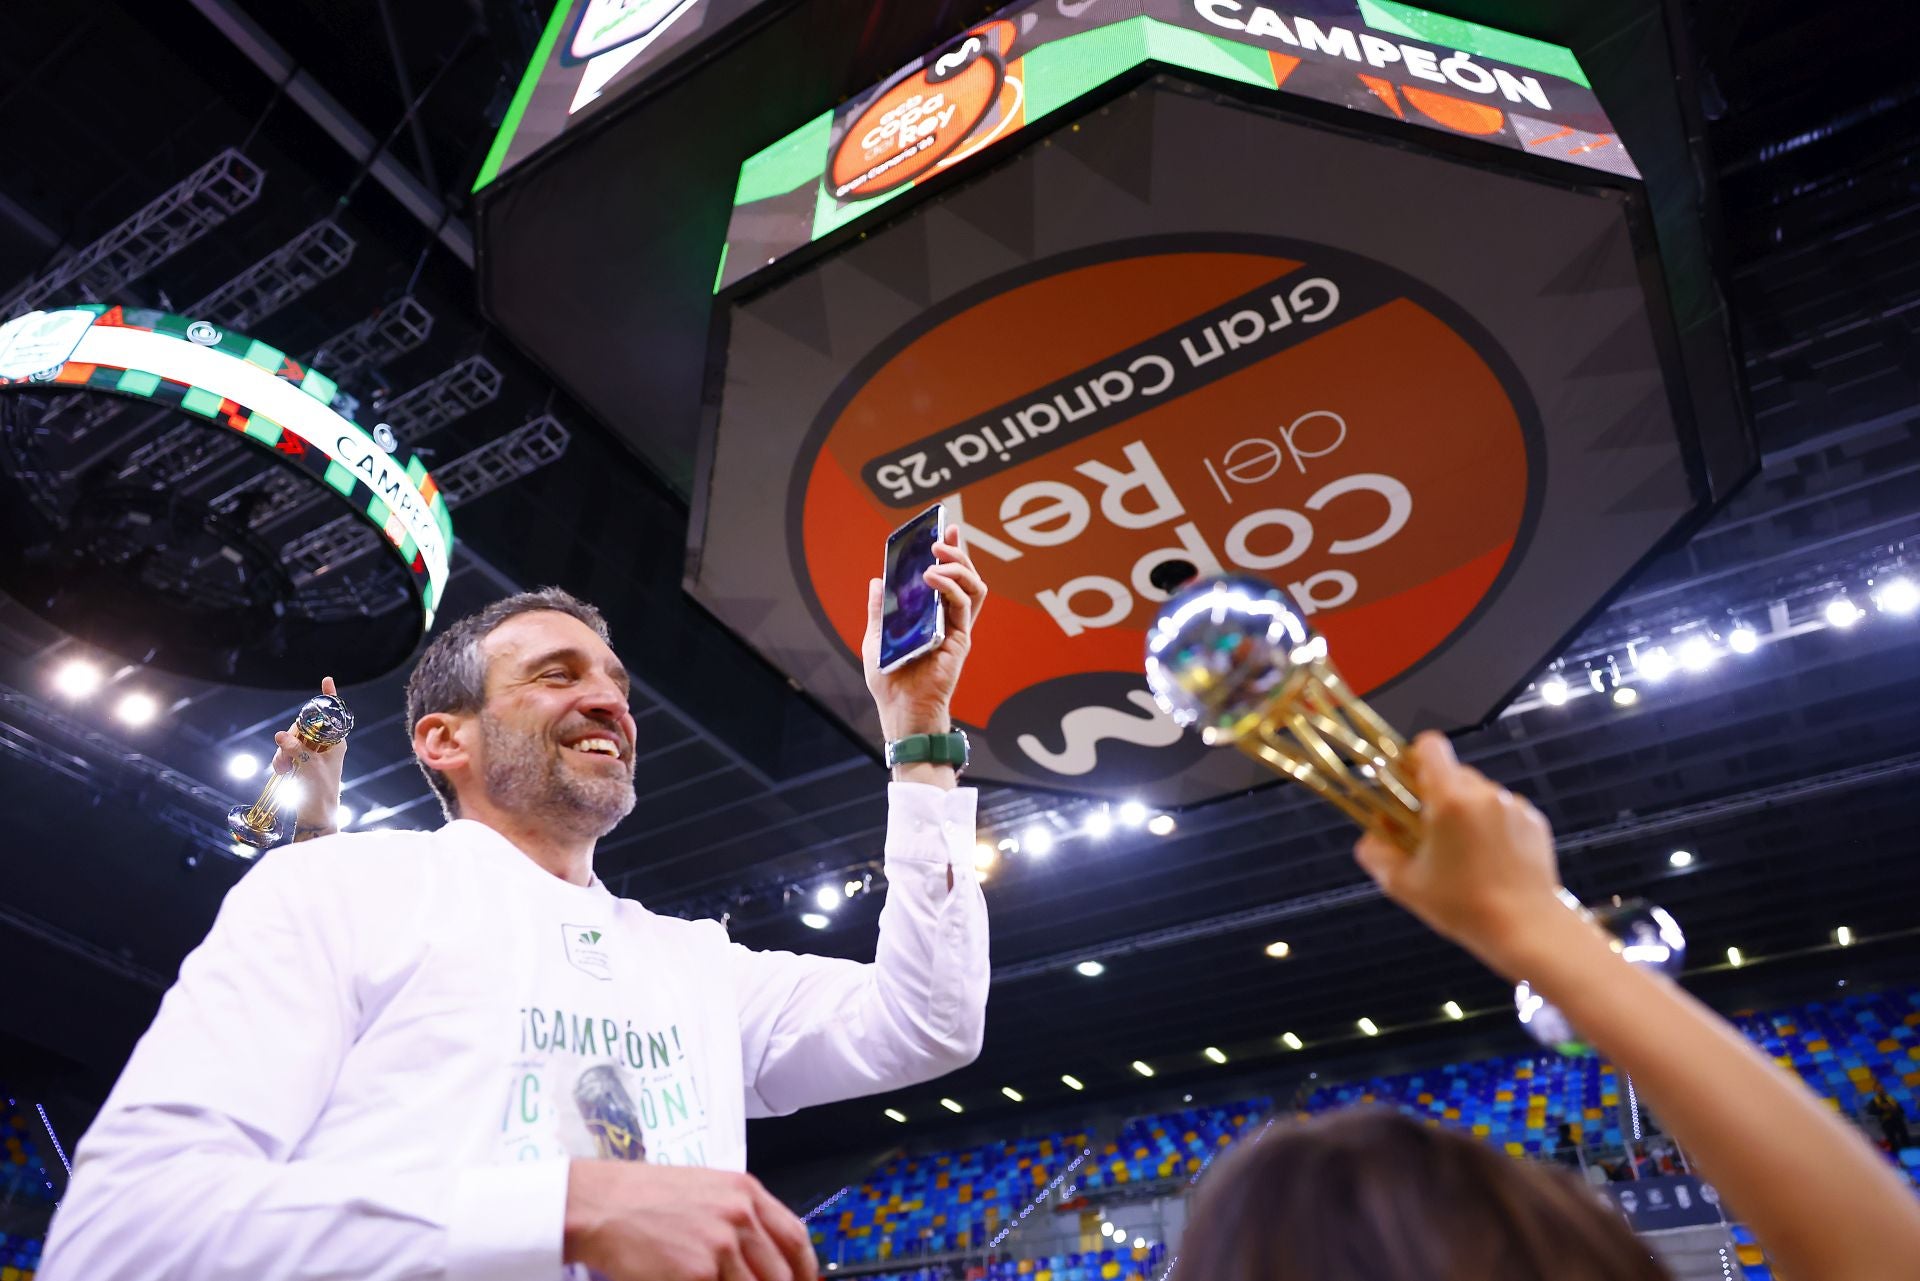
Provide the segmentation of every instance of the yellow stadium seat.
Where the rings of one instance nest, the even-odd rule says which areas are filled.
[[[1514,1156],[1520,1156],[1524,1155],[1525,1149],[1521,1143],[1514,1141],[1508,1141],[1505,1145],[1505,1149],[1508,1154]]]
[[[1506,1090],[1501,1090],[1496,1092],[1495,1097],[1495,1102],[1512,1102],[1514,1098],[1513,1092]]]
[[[1830,1045],[1828,1041],[1823,1038],[1806,1042],[1806,1049],[1810,1052],[1821,1052],[1830,1050]]]
[[[1119,1262],[1110,1261],[1102,1265],[1100,1274],[1104,1281],[1112,1281],[1120,1275],[1121,1268]]]
[[[1472,1127],[1472,1131],[1476,1136],[1485,1137],[1490,1134],[1490,1126],[1485,1123],[1477,1123]]]
[[[1892,1053],[1898,1050],[1899,1046],[1898,1042],[1889,1038],[1881,1041],[1876,1044],[1876,1050],[1883,1053]]]
[[[1737,1245],[1736,1252],[1739,1260],[1743,1266],[1763,1266],[1767,1260],[1761,1248],[1756,1245]]]
[[[1429,1092],[1422,1092],[1417,1097],[1417,1102],[1423,1105],[1432,1103],[1435,1097]]]
[[[1446,1119],[1455,1120],[1460,1119],[1461,1115],[1458,1109],[1454,1107],[1447,1107],[1443,1114]]]

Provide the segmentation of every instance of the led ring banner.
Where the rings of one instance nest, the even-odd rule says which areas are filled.
[[[446,586],[454,530],[445,500],[417,456],[402,464],[378,444],[373,436],[333,407],[340,394],[334,381],[268,344],[200,320],[149,309],[85,304],[29,313],[0,325],[0,389],[89,390],[131,396],[188,413],[238,432],[284,464],[303,469],[338,493],[352,512],[373,526],[406,566],[421,604],[423,633],[430,625]]]

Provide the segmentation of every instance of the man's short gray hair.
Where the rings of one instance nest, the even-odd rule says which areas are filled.
[[[489,634],[512,617],[531,612],[555,612],[571,616],[591,628],[604,641],[611,644],[610,631],[598,609],[555,586],[507,597],[455,622],[432,641],[409,676],[406,691],[406,722],[409,739],[423,716],[436,713],[474,714],[486,704],[486,662],[479,649]],[[449,778],[420,761],[420,767],[449,819],[459,818],[457,798]]]

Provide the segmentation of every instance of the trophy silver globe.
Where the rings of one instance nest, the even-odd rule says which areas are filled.
[[[1312,630],[1291,598],[1277,587],[1254,578],[1227,576],[1191,582],[1170,597],[1147,632],[1146,681],[1160,707],[1181,727],[1196,730],[1207,744],[1229,744],[1315,791],[1361,825],[1379,831],[1409,850],[1419,843],[1420,803],[1402,774],[1405,740],[1350,689],[1330,660],[1326,640]],[[1193,569],[1176,561],[1157,585],[1168,591]]]
[[[297,821],[291,801],[297,791],[293,782],[300,769],[298,760],[286,773],[271,773],[258,799],[251,804],[234,806],[226,821],[233,840],[261,851],[290,840]],[[320,694],[308,700],[299,710],[292,731],[303,746],[314,752],[324,752],[345,741],[354,726],[354,716],[336,695]]]

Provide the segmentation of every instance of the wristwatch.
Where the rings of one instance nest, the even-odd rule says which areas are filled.
[[[969,741],[964,731],[956,730],[939,734],[914,734],[885,744],[885,764],[889,769],[905,764],[926,763],[953,766],[957,772],[964,771],[969,759]]]

